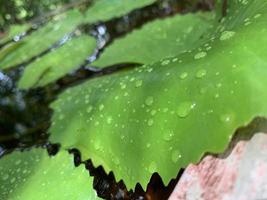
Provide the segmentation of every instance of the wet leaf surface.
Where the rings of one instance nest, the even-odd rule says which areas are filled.
[[[212,17],[215,17],[210,13],[200,13],[196,14],[178,15],[173,17],[154,21],[145,25],[139,30],[135,30],[125,37],[117,40],[110,46],[106,48],[98,60],[91,64],[98,67],[103,67],[121,63],[127,63],[131,62],[134,63],[147,64],[155,62],[163,58],[174,56],[198,46],[201,42],[201,38],[207,31],[207,29],[211,28]]]
[[[116,0],[98,0],[93,3],[93,5],[86,11],[85,16],[85,22],[88,23],[95,23],[101,21],[105,21],[115,17],[119,17],[124,15],[128,13],[132,10],[143,7],[150,4],[154,3],[156,0],[122,0],[124,1]]]
[[[17,200],[26,199],[38,199],[42,200],[53,199],[68,199],[83,200],[88,199],[90,200],[99,199],[92,187],[93,182],[83,165],[76,168],[73,162],[73,156],[68,154],[67,152],[60,152],[54,157],[49,157],[47,153],[44,149],[32,149],[31,151],[19,152],[15,152],[2,158],[0,161],[0,198],[3,199]]]
[[[13,48],[13,50],[7,54],[2,55],[2,53],[6,53],[2,50],[0,50],[0,58],[1,56],[0,65],[0,69],[4,69],[12,67],[27,61],[33,57],[41,53],[49,48],[64,37],[71,32],[75,30],[76,26],[80,24],[83,18],[80,12],[76,10],[72,10],[62,15],[60,19],[48,22],[47,24],[31,34],[31,35],[17,42],[21,44],[17,48]],[[17,45],[17,43],[13,43],[9,45]]]
[[[175,57],[164,59],[151,65],[91,80],[65,91],[51,106],[54,110],[53,123],[50,130],[52,142],[60,142],[64,148],[76,148],[80,150],[83,158],[91,158],[95,166],[102,165],[106,171],[113,171],[117,180],[123,179],[128,188],[133,188],[138,181],[144,188],[154,172],[158,172],[162,178],[165,184],[177,175],[177,171],[191,162],[197,162],[205,152],[220,152],[226,147],[236,128],[246,124],[257,116],[267,116],[266,74],[267,74],[266,46],[261,44],[266,44],[266,17],[267,3],[256,1],[231,1],[229,15],[214,28],[213,34],[207,34],[206,42],[192,50]]]
[[[30,25],[28,24],[24,24],[22,25],[11,25],[7,33],[2,37],[0,37],[0,44],[2,44],[10,40],[14,39],[14,37],[19,35],[25,32],[29,29]]]
[[[42,86],[46,85],[49,83],[53,82],[76,69],[81,65],[82,65],[88,56],[93,53],[96,46],[96,41],[93,37],[82,35],[72,39],[60,48],[56,49],[44,56],[38,59],[27,66],[18,84],[19,88],[27,89],[28,88]]]

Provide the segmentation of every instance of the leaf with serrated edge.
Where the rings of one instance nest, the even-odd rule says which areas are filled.
[[[162,178],[165,184],[177,175],[179,169],[192,162],[197,162],[205,152],[220,152],[225,148],[237,128],[248,123],[256,116],[267,116],[267,94],[266,90],[267,80],[267,44],[267,1],[232,1],[230,7],[229,14],[216,28],[205,44],[187,53],[130,71],[126,71],[101,78],[96,78],[64,92],[51,106],[55,110],[52,120],[53,124],[50,129],[51,141],[60,143],[66,148],[74,147],[80,150],[83,158],[91,158],[95,165],[102,165],[106,171],[113,171],[117,180],[123,179],[129,188],[133,188],[138,181],[145,188],[153,172],[158,172]]]
[[[34,199],[43,200],[51,199],[62,200],[70,199],[81,200],[94,200],[99,199],[93,189],[93,181],[88,172],[83,165],[76,167],[74,165],[73,156],[68,154],[68,152],[59,152],[55,157],[49,157],[46,151],[42,149],[34,149],[27,152],[15,152],[0,159],[0,199],[19,200],[30,200]]]

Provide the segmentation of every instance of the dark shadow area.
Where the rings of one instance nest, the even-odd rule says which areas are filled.
[[[167,186],[164,185],[160,176],[158,173],[154,173],[151,178],[147,186],[146,191],[145,191],[138,182],[134,190],[127,190],[127,188],[122,180],[116,181],[114,174],[111,172],[107,174],[102,166],[95,167],[90,159],[83,162],[81,159],[81,155],[78,149],[72,149],[68,151],[74,155],[74,163],[76,167],[82,164],[84,164],[87,170],[89,171],[90,175],[94,177],[93,186],[97,192],[98,196],[105,199],[114,200],[162,200],[168,199],[170,195],[182,174],[184,170],[180,170],[180,171],[175,179],[171,180]]]

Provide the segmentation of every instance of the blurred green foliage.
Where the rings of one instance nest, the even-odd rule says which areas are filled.
[[[77,0],[40,0],[36,1],[30,0],[0,0],[0,31],[2,30],[10,24],[18,23],[22,23],[28,20],[34,19],[34,18],[45,15],[47,13],[56,9],[62,8],[64,5],[77,2]]]

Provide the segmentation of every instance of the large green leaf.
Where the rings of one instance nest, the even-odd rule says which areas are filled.
[[[76,168],[73,161],[73,157],[66,152],[60,152],[54,157],[49,157],[44,149],[35,149],[28,152],[15,152],[0,159],[0,199],[5,200],[35,200],[33,199],[46,200],[50,199],[59,200],[64,200],[68,199],[83,200],[87,199],[90,200],[98,199],[95,192],[93,191],[92,180],[89,176],[89,172],[82,166]]]
[[[74,30],[77,25],[80,24],[83,18],[79,11],[75,10],[71,10],[65,14],[59,19],[50,22],[43,27],[34,32],[29,36],[16,43],[10,45],[16,45],[17,48],[13,48],[13,51],[9,51],[8,55],[4,50],[0,51],[0,69],[8,68],[26,61],[34,56],[39,54],[50,47],[59,40],[63,38],[64,35],[69,33]],[[18,43],[20,44],[18,47]],[[4,56],[1,55],[4,54]]]
[[[157,20],[146,25],[140,30],[134,31],[125,37],[116,41],[106,49],[97,61],[92,65],[103,67],[119,63],[130,63],[128,62],[146,64],[154,62],[166,57],[171,57],[191,49],[201,43],[200,39],[207,30],[211,26],[210,19],[213,15],[206,13],[204,14],[200,13],[198,14],[176,15],[177,16],[162,20]]]
[[[254,0],[245,1],[233,0],[230,6],[229,15],[215,28],[213,33],[204,44],[181,55],[133,70],[123,72],[100,78],[96,78],[64,92],[51,106],[55,111],[52,119],[53,123],[50,129],[51,141],[61,143],[64,148],[76,147],[81,151],[83,158],[91,158],[95,165],[101,165],[108,171],[112,170],[117,180],[123,179],[128,187],[133,188],[138,181],[145,187],[153,172],[158,172],[165,183],[177,175],[179,169],[191,162],[197,162],[205,152],[219,152],[223,150],[231,138],[236,128],[246,124],[256,116],[267,116],[267,94],[266,89],[267,77],[267,2]]]
[[[28,24],[25,24],[21,25],[11,25],[9,29],[4,37],[0,37],[0,43],[3,43],[8,41],[12,39],[16,36],[25,32],[30,28],[30,25]]]
[[[27,66],[21,79],[19,82],[19,87],[25,89],[33,87],[42,86],[54,81],[63,76],[74,69],[80,66],[90,54],[92,54],[96,46],[96,41],[94,38],[87,36],[83,35],[73,39],[58,49],[57,49]]]
[[[151,4],[157,0],[96,0],[90,8],[86,11],[85,15],[85,19],[84,21],[88,23],[94,23],[100,21],[105,21],[115,17],[119,17],[126,14],[132,10]]]

